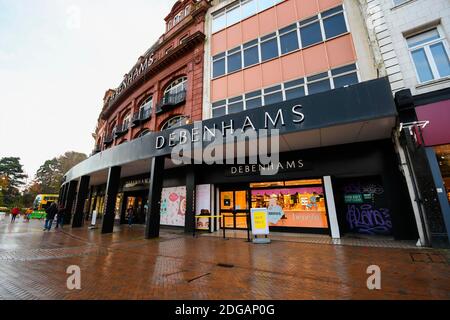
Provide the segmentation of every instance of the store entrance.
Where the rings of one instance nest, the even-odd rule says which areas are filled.
[[[144,191],[140,191],[138,192],[134,192],[124,193],[123,205],[122,206],[121,220],[121,224],[128,223],[128,210],[131,208],[133,211],[133,224],[145,224],[146,215],[147,209],[147,196],[148,192]]]
[[[248,190],[235,190],[231,191],[220,191],[220,213],[223,217],[221,220],[221,228],[230,229],[247,230],[248,226],[248,216],[250,212],[249,199],[249,194]]]

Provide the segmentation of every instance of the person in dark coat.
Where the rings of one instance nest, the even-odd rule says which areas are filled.
[[[65,211],[66,211],[65,207],[61,204],[58,206],[57,219],[56,227],[57,229],[60,225],[62,229],[63,228],[64,220]]]
[[[45,222],[44,231],[46,230],[50,231],[55,217],[58,212],[58,209],[56,203],[53,203],[47,208],[46,213],[46,218]]]

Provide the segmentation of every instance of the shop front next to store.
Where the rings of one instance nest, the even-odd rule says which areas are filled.
[[[401,141],[406,153],[406,160],[413,176],[415,190],[424,223],[428,244],[437,247],[450,247],[450,208],[449,204],[450,194],[450,132],[449,128],[450,116],[450,88],[414,96],[407,90],[397,93],[396,99],[399,112],[399,117],[402,124]]]
[[[270,231],[323,234],[339,239],[342,235],[372,236],[396,239],[417,239],[416,225],[404,179],[398,168],[398,160],[391,139],[397,115],[387,79],[378,79],[351,86],[266,106],[262,109],[250,110],[158,132],[151,133],[141,138],[104,151],[91,157],[68,172],[62,191],[63,199],[69,199],[72,184],[86,185],[101,190],[97,201],[103,202],[102,233],[111,233],[117,221],[126,223],[126,211],[131,208],[140,216],[137,222],[145,224],[145,234],[147,238],[159,237],[160,226],[181,227],[187,232],[193,232],[194,228],[213,231],[221,228],[247,230],[251,208],[267,208]],[[203,133],[211,134],[214,129],[222,129],[220,136],[227,137],[230,131],[257,132],[256,139],[244,141],[246,153],[243,160],[250,160],[254,154],[250,146],[261,143],[266,136],[260,132],[274,128],[278,144],[276,155],[270,163],[243,161],[242,157],[225,154],[211,163],[204,157],[214,143],[205,142]],[[174,163],[173,152],[176,147],[185,147],[183,157],[187,162]],[[234,141],[225,139],[220,145],[222,149],[237,148]],[[74,216],[81,214],[74,208]]]

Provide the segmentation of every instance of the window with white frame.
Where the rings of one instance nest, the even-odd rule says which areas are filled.
[[[175,14],[174,21],[174,25],[178,24],[181,20],[182,18],[182,13],[184,12],[179,12],[176,16]]]
[[[297,50],[306,48],[347,33],[348,29],[344,12],[344,7],[341,5],[325,11],[317,15],[282,28],[277,31],[248,42],[227,52],[223,52],[216,55],[212,58],[213,69],[212,76],[214,78],[260,63],[270,60]]]
[[[144,115],[151,113],[153,106],[153,96],[150,96],[142,103],[139,109],[139,115],[141,118],[145,116]]]
[[[219,31],[225,28],[241,21],[245,19],[269,8],[285,0],[240,0],[234,2],[225,8],[217,12],[213,13],[212,18],[212,32],[214,33]]]
[[[332,89],[335,89],[359,83],[359,81],[356,64],[350,64],[314,75],[289,81],[284,83],[271,86],[262,90],[258,90],[239,96],[214,102],[212,105],[212,117],[218,117],[233,113],[256,108],[302,97],[308,95],[319,93]]]
[[[191,10],[191,6],[189,5],[188,4],[185,8],[185,16],[188,16],[190,14]]]
[[[186,90],[187,81],[187,77],[181,77],[171,83],[165,90],[164,92],[164,96],[170,95],[174,95]]]
[[[419,82],[422,83],[450,76],[450,71],[449,50],[448,45],[439,27],[437,27],[430,30],[411,36],[406,39],[410,54],[415,67],[417,77]]]
[[[122,122],[122,130],[125,130],[129,128],[131,121],[131,113],[129,113],[125,115]]]

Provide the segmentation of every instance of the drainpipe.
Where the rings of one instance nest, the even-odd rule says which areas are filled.
[[[394,129],[393,139],[394,137],[394,143],[399,155],[400,159],[400,165],[406,181],[409,195],[410,197],[419,235],[419,239],[417,243],[417,246],[423,247],[431,245],[428,234],[429,234],[425,218],[424,212],[424,208],[420,200],[420,196],[418,190],[414,177],[410,170],[409,161],[405,152],[405,151],[401,145],[399,139],[400,131]]]

